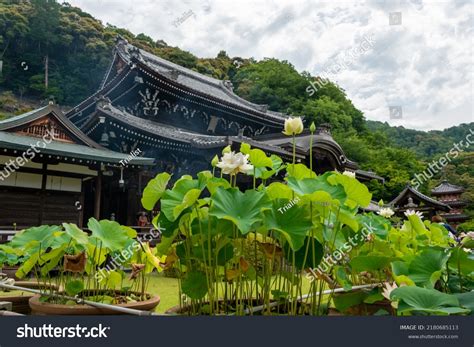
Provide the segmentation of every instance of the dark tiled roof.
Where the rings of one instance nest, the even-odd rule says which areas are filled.
[[[374,179],[384,182],[385,181],[384,178],[376,174],[375,172],[358,169],[358,170],[355,171],[356,175],[358,175],[365,178]]]
[[[20,115],[6,119],[7,120],[0,121],[0,131],[4,131],[22,126],[48,115],[51,115],[61,124],[75,136],[78,140],[84,144],[94,148],[102,148],[101,146],[88,137],[67,118],[57,106],[51,104],[46,106],[45,106]]]
[[[78,141],[78,143],[66,143],[57,141],[53,141],[44,148],[41,148],[41,153],[48,155],[76,158],[76,159],[93,160],[101,162],[119,164],[121,160],[126,160],[131,158],[126,154],[112,151],[102,147],[87,136],[79,129],[54,105],[48,105],[37,109],[0,122],[0,148],[19,150],[26,150],[41,141],[41,138],[24,135],[19,135],[7,131],[13,129],[20,127],[47,115],[51,115],[71,133]],[[153,164],[154,158],[135,157],[127,162],[131,165],[149,165]]]
[[[83,145],[53,141],[41,149],[41,153],[46,155],[55,156],[68,157],[83,160],[92,160],[107,163],[119,164],[120,161],[129,159],[127,154],[112,151],[105,149],[101,149],[93,148]],[[40,138],[21,135],[0,131],[0,148],[6,148],[16,150],[25,151],[41,142]],[[152,158],[136,157],[128,161],[128,164],[133,165],[152,165],[154,161]]]
[[[228,141],[226,136],[222,136],[204,135],[153,121],[137,117],[125,111],[108,104],[103,106],[98,106],[98,111],[120,122],[143,131],[154,136],[159,136],[174,141],[187,143],[192,145],[195,147],[207,148],[222,147],[227,145]]]
[[[402,192],[394,199],[389,203],[389,206],[398,207],[402,208],[405,206],[399,206],[400,203],[405,199],[407,195],[411,194],[421,200],[440,209],[445,211],[449,211],[450,207],[447,205],[439,201],[425,195],[415,189],[408,184]]]
[[[443,180],[439,185],[432,190],[432,194],[436,195],[454,193],[460,193],[464,192],[464,188],[451,184],[446,180]]]
[[[210,97],[216,98],[225,102],[246,110],[250,110],[266,118],[283,123],[287,115],[277,112],[268,110],[268,105],[258,105],[241,98],[232,91],[232,85],[230,81],[224,81],[209,77],[166,60],[162,58],[140,49],[130,44],[125,39],[119,39],[116,49],[121,58],[130,64],[134,57],[158,74],[168,79],[174,80],[175,83],[199,92]]]

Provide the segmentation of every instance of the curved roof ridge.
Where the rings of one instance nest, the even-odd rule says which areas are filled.
[[[391,201],[388,205],[393,206],[395,206],[403,197],[407,192],[411,192],[412,193],[419,198],[428,202],[435,205],[442,207],[446,210],[450,210],[451,209],[448,205],[430,197],[420,192],[414,188],[409,184],[407,184],[407,185],[401,193]]]
[[[463,187],[455,185],[450,183],[447,180],[443,180],[441,183],[434,188],[433,188],[431,192],[434,194],[438,193],[464,192],[465,189]]]
[[[139,48],[129,43],[125,39],[120,39],[116,46],[116,50],[125,61],[131,62],[132,55],[136,52],[141,56],[142,63],[151,65],[150,67],[159,73],[162,73],[166,78],[168,73],[169,74],[175,71],[180,75],[186,78],[189,78],[215,88],[217,88],[227,96],[235,101],[236,103],[268,116],[276,118],[283,121],[286,117],[283,113],[268,110],[268,105],[264,104],[257,104],[247,100],[235,94],[228,84],[232,82],[225,80],[220,80],[213,77],[207,76],[200,73],[167,60],[154,54]]]

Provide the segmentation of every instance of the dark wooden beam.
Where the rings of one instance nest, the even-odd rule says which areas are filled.
[[[98,220],[100,219],[101,203],[102,182],[102,173],[103,172],[99,171],[97,176],[95,179],[95,185],[94,206],[94,217]]]

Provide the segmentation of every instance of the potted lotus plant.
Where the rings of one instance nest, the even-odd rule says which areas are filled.
[[[91,217],[88,223],[89,235],[74,224],[64,223],[60,226],[52,225],[45,225],[22,230],[6,245],[11,252],[21,251],[25,259],[15,275],[20,278],[33,275],[40,286],[42,294],[36,295],[29,299],[29,304],[34,314],[71,315],[98,314],[114,314],[114,311],[101,309],[86,305],[78,304],[73,300],[69,300],[58,294],[114,305],[145,310],[152,310],[158,305],[160,298],[146,293],[147,281],[145,275],[155,269],[162,271],[161,261],[165,258],[159,259],[155,254],[155,249],[136,239],[136,230],[123,226],[114,221],[104,220],[98,221]],[[130,276],[123,270],[131,268],[132,272]]]

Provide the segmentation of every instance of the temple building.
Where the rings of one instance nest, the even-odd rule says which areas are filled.
[[[404,217],[404,213],[408,210],[420,211],[426,219],[430,219],[435,215],[445,212],[446,213],[451,210],[450,206],[445,203],[432,198],[418,191],[409,184],[407,184],[400,194],[387,205],[395,211],[397,216]]]
[[[467,202],[463,200],[461,196],[465,191],[462,187],[451,184],[447,180],[443,180],[439,185],[432,189],[431,194],[437,198],[437,200],[451,207],[451,211],[440,214],[448,223],[455,227],[460,224],[468,220],[470,218],[465,214],[463,213],[463,209],[467,204]]]
[[[245,142],[270,154],[276,154],[286,161],[292,160],[291,138],[282,134],[287,115],[270,110],[267,105],[254,104],[236,95],[231,82],[218,80],[180,66],[138,48],[119,37],[115,46],[112,59],[98,90],[64,115],[52,107],[34,111],[36,120],[47,114],[59,120],[71,146],[83,146],[83,150],[69,147],[61,155],[46,157],[51,163],[35,164],[43,178],[58,174],[48,173],[52,165],[77,165],[85,167],[84,171],[78,169],[69,170],[68,177],[79,179],[66,195],[69,200],[84,199],[84,210],[81,217],[68,203],[57,203],[62,206],[68,206],[69,217],[63,214],[54,219],[31,217],[30,222],[53,222],[63,217],[63,221],[84,220],[89,217],[108,218],[113,214],[120,223],[134,225],[137,213],[141,212],[140,197],[146,183],[158,173],[165,171],[171,173],[174,180],[184,174],[193,175],[200,171],[209,169],[212,158],[228,145],[238,152],[241,143]],[[360,180],[384,180],[374,173],[361,170],[356,163],[347,158],[343,150],[332,137],[328,126],[322,125],[315,133],[310,147],[310,133],[305,132],[296,137],[296,160],[309,165],[309,158],[313,157],[314,168],[319,174],[328,170],[353,171]],[[47,195],[49,184],[47,180],[42,183],[38,181],[34,187]],[[13,222],[6,211],[0,224]],[[19,139],[11,139],[12,144]],[[14,129],[7,125],[5,129]]]
[[[54,105],[48,105],[27,113],[0,121],[0,200],[2,204],[0,211],[0,228],[21,230],[22,228],[44,224],[60,224],[64,222],[76,223],[81,226],[92,216],[99,218],[105,206],[112,204],[119,212],[121,203],[119,195],[112,202],[102,198],[104,191],[103,181],[111,175],[118,177],[125,171],[129,173],[140,170],[144,165],[153,165],[154,159],[142,157],[130,158],[126,154],[115,152],[101,146],[89,138],[80,130]]]

